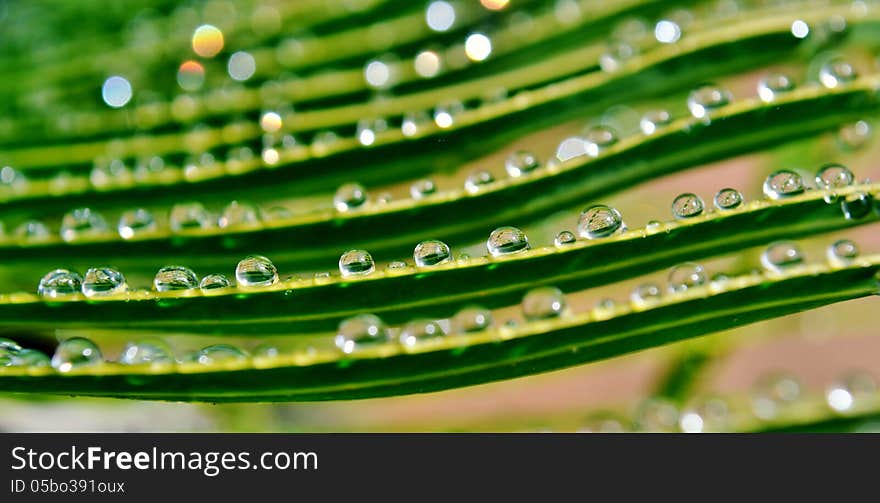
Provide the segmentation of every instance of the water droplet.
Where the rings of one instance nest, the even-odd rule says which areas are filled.
[[[69,242],[79,238],[99,235],[108,231],[108,227],[106,222],[100,214],[88,208],[77,208],[66,214],[62,219],[60,231],[63,240]]]
[[[500,256],[524,251],[530,248],[528,239],[524,232],[515,227],[507,226],[496,228],[492,233],[491,232],[486,244],[487,249],[492,256]]]
[[[334,341],[336,346],[345,354],[350,354],[359,349],[365,347],[382,344],[390,341],[390,334],[382,320],[375,315],[365,314],[360,314],[341,322],[338,328]]]
[[[874,206],[873,202],[873,198],[870,194],[860,192],[858,193],[849,195],[840,203],[842,212],[845,218],[850,219],[859,219],[868,215],[872,210]]]
[[[413,255],[416,265],[422,267],[431,266],[444,263],[451,261],[450,249],[446,244],[441,241],[435,240],[427,240],[421,242],[415,247]]]
[[[651,283],[646,283],[635,288],[631,294],[630,298],[633,303],[639,305],[643,305],[657,301],[661,298],[662,294],[661,288],[657,284]]]
[[[219,228],[240,227],[252,227],[259,224],[260,220],[259,210],[253,204],[245,202],[231,201],[224,209],[218,221]]]
[[[490,38],[484,34],[480,33],[473,33],[468,36],[465,41],[465,55],[472,61],[477,62],[481,62],[487,59],[492,54],[492,43]]]
[[[487,171],[481,170],[470,174],[467,178],[464,185],[466,191],[473,194],[478,192],[482,187],[495,181],[494,175]]]
[[[650,111],[644,114],[640,120],[640,128],[645,135],[649,135],[653,134],[662,128],[670,124],[672,120],[668,111],[664,110],[653,110],[655,111]]]
[[[199,288],[204,291],[230,287],[230,283],[227,277],[221,274],[210,274],[204,277],[203,277],[199,284]]]
[[[49,357],[39,351],[31,349],[23,349],[11,355],[11,365],[19,367],[43,367],[50,366],[51,363]]]
[[[580,137],[570,137],[565,139],[558,145],[555,156],[558,161],[565,162],[583,156],[587,156],[587,143],[585,139]]]
[[[279,278],[277,270],[275,266],[268,258],[258,255],[250,255],[238,262],[235,271],[236,280],[239,286],[244,287],[258,287],[271,285],[277,282]]]
[[[615,209],[605,205],[594,205],[583,210],[579,216],[578,225],[578,233],[581,237],[589,239],[603,238],[608,237],[618,232],[622,232],[626,230],[626,226],[623,221],[620,213]]]
[[[739,207],[743,201],[743,197],[741,193],[735,189],[731,188],[724,188],[717,192],[714,198],[714,205],[720,210],[730,210]]]
[[[552,287],[541,287],[529,291],[524,297],[521,304],[523,315],[530,320],[537,320],[551,318],[560,316],[566,311],[567,307],[564,295],[559,289]]]
[[[81,293],[82,278],[79,273],[66,269],[55,269],[41,278],[38,288],[38,294],[44,297],[53,298]]]
[[[436,321],[430,320],[415,320],[406,324],[402,329],[399,336],[399,343],[406,348],[411,348],[423,341],[433,339],[445,335],[443,329]]]
[[[113,295],[124,292],[128,290],[128,286],[122,273],[115,269],[107,267],[89,268],[82,281],[82,293],[88,297],[103,296]]]
[[[440,32],[444,32],[450,29],[455,22],[456,15],[455,8],[448,2],[441,0],[435,0],[429,4],[425,12],[425,18],[427,26],[434,31]]]
[[[427,114],[423,112],[416,113],[409,113],[404,116],[401,123],[401,133],[406,137],[412,137],[419,133],[419,131],[431,121]]]
[[[597,125],[587,129],[585,133],[585,140],[586,154],[592,157],[598,157],[602,151],[618,142],[618,134],[611,127],[604,125]]]
[[[91,341],[84,338],[76,337],[65,340],[58,345],[51,360],[51,366],[62,372],[66,372],[76,368],[102,364],[103,362],[103,357],[98,347]]]
[[[161,267],[154,277],[153,284],[155,290],[160,292],[182,290],[190,290],[198,287],[198,278],[192,270],[187,267],[176,265]]]
[[[118,363],[125,365],[134,365],[151,364],[155,365],[170,364],[174,362],[170,348],[164,343],[157,339],[150,338],[127,344],[120,355]]]
[[[768,176],[763,185],[763,191],[766,196],[772,199],[780,199],[800,194],[804,192],[804,186],[802,177],[795,172],[788,170],[779,170]]]
[[[22,350],[22,348],[19,344],[14,341],[10,339],[0,337],[0,351],[10,352],[13,353],[18,352]]]
[[[403,261],[391,261],[385,268],[389,271],[399,271],[404,269],[407,267],[407,263]]]
[[[669,291],[675,293],[683,292],[691,288],[700,286],[706,283],[707,277],[703,266],[692,262],[685,262],[672,268],[668,277],[668,283]]]
[[[824,87],[832,89],[850,82],[856,79],[859,76],[853,66],[844,60],[838,58],[834,58],[823,65],[819,72],[819,80]]]
[[[118,234],[124,239],[130,239],[136,235],[140,234],[144,234],[152,232],[156,229],[156,222],[151,213],[147,210],[139,207],[138,209],[125,211],[121,214],[118,225]]]
[[[435,108],[433,115],[434,122],[440,129],[447,129],[453,126],[457,116],[464,110],[464,106],[460,102],[452,101],[441,105]]]
[[[193,202],[189,203],[179,203],[174,205],[171,210],[169,216],[169,225],[173,231],[178,232],[190,229],[202,229],[211,226],[211,216],[201,203]]]
[[[758,84],[758,94],[761,100],[767,103],[773,102],[779,96],[795,89],[795,84],[793,79],[786,75],[781,73],[773,73],[760,80]]]
[[[732,100],[732,96],[729,91],[712,84],[706,84],[699,87],[690,93],[687,100],[688,108],[693,116],[698,119],[707,119],[713,111],[728,105]]]
[[[23,240],[36,242],[37,241],[44,241],[50,239],[50,230],[46,224],[42,222],[34,220],[30,220],[22,223],[16,228],[15,233],[16,237]]]
[[[764,268],[770,271],[780,272],[789,267],[802,264],[804,260],[803,254],[800,249],[795,243],[786,241],[781,241],[770,244],[761,256],[761,262]]]
[[[663,19],[656,23],[654,31],[655,38],[659,43],[670,44],[677,42],[680,38],[682,32],[680,26],[671,20]]]
[[[675,218],[680,219],[692,218],[702,214],[704,209],[704,203],[700,197],[691,193],[684,193],[676,197],[672,204],[672,212]]]
[[[845,150],[853,151],[864,147],[871,138],[872,128],[866,121],[861,120],[854,123],[845,125],[840,128],[837,134],[837,138],[841,147]]]
[[[111,76],[104,81],[102,88],[102,97],[104,102],[109,106],[113,108],[120,108],[124,106],[131,100],[133,93],[132,86],[128,80],[121,76]]]
[[[848,263],[857,257],[859,253],[859,249],[855,242],[847,239],[842,239],[835,242],[828,247],[827,252],[828,259],[832,263],[844,264]]]
[[[410,194],[415,199],[420,199],[436,193],[437,189],[433,181],[428,179],[422,179],[413,183],[410,188]]]
[[[677,428],[680,418],[678,409],[675,404],[668,400],[659,398],[651,398],[640,405],[636,413],[636,424],[639,430],[650,432],[669,432],[673,431]]]
[[[239,51],[232,54],[228,60],[227,69],[228,73],[233,80],[240,81],[245,81],[254,75],[256,68],[256,61],[253,55],[244,51]]]
[[[216,344],[204,348],[199,351],[196,356],[196,360],[199,364],[208,365],[241,362],[247,360],[247,354],[240,349],[228,344]]]
[[[493,322],[492,314],[489,310],[476,306],[468,306],[458,311],[452,318],[451,323],[453,332],[460,333],[471,333],[485,330],[491,326]]]
[[[511,154],[505,161],[505,168],[509,176],[514,177],[519,177],[535,170],[540,166],[540,162],[536,156],[532,153],[524,150],[519,150]]]
[[[699,401],[687,409],[682,415],[679,424],[682,431],[688,433],[698,433],[708,431],[723,431],[728,424],[729,416],[729,406],[725,401],[719,398],[711,397]]]
[[[599,57],[599,64],[603,71],[610,73],[620,70],[632,57],[638,53],[638,49],[628,42],[613,42],[603,54]]]
[[[791,29],[790,29],[793,36],[799,39],[803,39],[807,37],[810,31],[809,26],[805,21],[799,19],[792,22]]]
[[[554,240],[554,246],[561,247],[567,245],[572,244],[576,242],[576,238],[574,234],[570,231],[564,230],[557,234]]]
[[[777,416],[781,410],[795,402],[801,395],[801,385],[794,377],[784,374],[777,374],[761,378],[756,385],[752,397],[752,405],[755,415],[762,419],[769,420]]]
[[[276,358],[281,355],[281,351],[276,347],[272,345],[268,344],[262,344],[253,349],[252,354],[255,358]]]
[[[869,374],[861,372],[856,372],[845,376],[830,386],[826,392],[826,400],[828,404],[833,410],[843,413],[851,411],[858,408],[861,402],[873,399],[876,395],[878,388],[877,383],[873,377]]]
[[[350,250],[342,254],[339,260],[338,267],[343,277],[366,275],[371,274],[375,269],[375,264],[371,255],[365,250],[356,249]]]
[[[359,184],[355,183],[349,183],[341,186],[335,193],[333,202],[336,209],[341,212],[355,209],[364,205],[368,201],[368,196],[365,188]]]
[[[824,190],[843,188],[852,184],[854,180],[854,176],[850,170],[844,166],[839,164],[827,164],[818,171],[815,178],[817,187]]]

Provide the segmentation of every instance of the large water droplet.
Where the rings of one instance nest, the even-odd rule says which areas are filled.
[[[500,256],[524,251],[530,248],[528,239],[524,232],[515,227],[507,226],[496,228],[491,234],[487,241],[486,246],[489,253],[493,256]]]
[[[355,183],[349,183],[341,186],[336,192],[333,200],[335,208],[341,212],[356,209],[362,207],[368,200],[368,196],[365,188],[359,184]]]
[[[199,351],[196,356],[196,361],[201,364],[205,365],[241,362],[247,360],[247,353],[234,346],[226,344],[216,344],[204,348]]]
[[[481,307],[475,306],[468,306],[458,311],[452,318],[451,323],[453,332],[460,333],[468,333],[481,331],[487,329],[492,325],[493,321],[492,315],[490,311]]]
[[[338,264],[339,270],[343,277],[367,275],[375,271],[375,264],[373,258],[367,251],[359,249],[354,250],[350,250],[342,254]]]
[[[524,297],[521,304],[523,315],[530,320],[537,320],[551,318],[560,316],[566,311],[567,307],[564,295],[560,290],[554,287],[541,287],[529,291]]]
[[[365,314],[361,314],[347,319],[340,323],[334,341],[336,346],[345,354],[350,354],[361,348],[385,343],[390,340],[390,334],[382,320],[375,315]]]
[[[817,186],[821,189],[837,189],[846,187],[852,184],[854,180],[854,176],[850,170],[844,166],[839,164],[829,164],[822,167],[817,173],[815,178]]]
[[[437,189],[435,183],[431,180],[425,179],[415,181],[410,187],[410,194],[415,199],[420,199],[436,193]]]
[[[235,271],[236,280],[239,286],[248,287],[256,287],[272,285],[278,281],[278,273],[276,267],[268,258],[258,255],[250,255],[238,262]]]
[[[714,205],[720,210],[730,210],[739,207],[743,201],[743,197],[741,193],[735,189],[731,188],[724,188],[717,192],[714,198]]]
[[[729,91],[712,84],[707,84],[699,87],[690,93],[687,100],[687,106],[693,116],[698,119],[707,119],[713,111],[728,105],[732,100],[732,96]]]
[[[685,262],[672,268],[668,277],[668,286],[670,291],[674,293],[683,292],[691,288],[705,284],[707,279],[706,273],[703,267],[699,264],[691,262]]]
[[[139,234],[146,234],[152,232],[156,229],[156,222],[152,214],[146,209],[140,208],[133,210],[129,210],[122,213],[120,217],[117,229],[120,236],[124,239],[130,239]]]
[[[260,215],[257,207],[247,202],[231,201],[224,209],[218,220],[218,226],[222,228],[237,227],[252,227],[260,224]]]
[[[838,412],[844,413],[852,411],[858,408],[862,403],[872,400],[876,395],[878,388],[876,380],[869,374],[862,372],[855,372],[843,377],[829,387],[825,396],[829,407]]]
[[[797,401],[801,394],[801,384],[792,376],[784,374],[777,374],[764,377],[760,379],[753,390],[752,405],[755,415],[762,419],[768,420],[774,418],[786,407]]]
[[[154,277],[153,283],[155,290],[160,292],[180,290],[188,290],[198,288],[198,278],[192,270],[187,267],[176,265],[161,267]]]
[[[528,151],[520,150],[511,154],[505,161],[505,169],[510,177],[518,177],[531,172],[540,167],[540,162],[534,154]]]
[[[758,94],[761,100],[767,103],[774,101],[780,95],[794,90],[795,86],[793,79],[786,75],[781,73],[773,73],[762,79],[758,84]]]
[[[833,89],[855,80],[858,76],[857,72],[851,64],[839,58],[834,58],[823,65],[819,72],[819,80],[826,88]]]
[[[482,187],[495,181],[494,175],[487,171],[481,170],[470,174],[467,178],[464,184],[465,190],[470,193],[476,193],[480,191]]]
[[[554,243],[555,246],[560,247],[575,243],[576,241],[576,236],[570,231],[565,230],[560,232],[555,236]]]
[[[127,344],[120,355],[118,362],[125,365],[132,365],[151,364],[155,365],[166,364],[170,364],[174,362],[171,350],[161,341],[157,339],[146,339],[139,341]]]
[[[111,295],[121,293],[128,290],[128,286],[122,273],[115,269],[107,267],[89,268],[82,281],[82,293],[88,297],[103,296]]]
[[[202,278],[199,284],[199,287],[202,291],[226,288],[230,286],[230,282],[226,276],[221,274],[209,274]]]
[[[858,256],[859,250],[855,242],[847,239],[843,239],[834,242],[827,248],[827,254],[829,261],[833,264],[845,264],[850,262]]]
[[[209,227],[211,224],[211,216],[201,203],[193,202],[189,203],[179,203],[174,205],[171,210],[169,216],[169,225],[173,231],[177,232],[190,229],[200,229]]]
[[[768,271],[780,272],[789,267],[802,264],[804,260],[803,254],[798,246],[794,243],[786,241],[781,241],[770,244],[761,256],[761,263]]]
[[[38,294],[44,297],[54,298],[64,296],[80,293],[82,286],[82,278],[79,273],[66,269],[55,269],[41,278],[38,288]]]
[[[40,351],[30,349],[23,349],[11,355],[11,365],[19,367],[43,367],[51,365],[50,358]]]
[[[60,343],[57,347],[51,362],[51,366],[62,372],[66,372],[76,368],[101,364],[104,360],[98,347],[91,341],[85,338],[75,337],[66,340]]]
[[[800,194],[804,192],[804,186],[802,177],[795,172],[788,170],[779,170],[768,176],[763,185],[763,191],[766,196],[772,199],[780,199]]]
[[[672,204],[672,212],[675,218],[684,219],[698,216],[703,213],[704,207],[704,203],[700,197],[691,193],[684,193],[676,197]]]
[[[62,239],[69,242],[79,238],[99,235],[108,231],[108,227],[106,222],[100,214],[88,208],[77,208],[66,214],[63,217],[60,230]]]
[[[422,267],[435,265],[451,261],[450,251],[449,247],[441,241],[435,240],[427,240],[421,242],[415,247],[413,255],[416,265]]]
[[[414,347],[421,342],[439,337],[445,335],[443,329],[436,321],[430,320],[415,320],[406,324],[402,329],[399,336],[399,343],[406,348],[410,348]]]
[[[591,239],[608,237],[616,233],[625,231],[626,227],[619,212],[614,208],[604,205],[594,205],[583,210],[579,216],[578,225],[578,233],[581,237]]]

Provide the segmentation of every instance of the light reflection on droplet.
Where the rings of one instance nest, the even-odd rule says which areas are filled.
[[[177,77],[177,81],[180,87],[187,91],[195,91],[201,88],[205,80],[205,72],[204,68],[200,63],[190,60],[182,63],[178,69]]]
[[[439,72],[441,67],[441,63],[439,55],[435,51],[426,50],[419,53],[414,60],[414,65],[416,73],[422,77],[429,78],[436,76]]]
[[[222,49],[224,45],[224,40],[222,32],[216,27],[212,25],[206,24],[198,27],[194,32],[192,38],[192,47],[194,52],[200,56],[210,58],[218,54]]]
[[[256,62],[254,58],[249,52],[239,51],[230,56],[227,67],[228,72],[231,78],[237,81],[244,81],[249,79],[256,72]]]
[[[434,31],[443,32],[449,30],[454,24],[456,15],[454,7],[446,1],[439,0],[431,3],[426,10],[425,16],[427,25]]]
[[[122,76],[111,76],[104,81],[102,88],[102,97],[104,102],[109,106],[115,108],[120,108],[126,105],[132,97],[133,92],[130,82]]]
[[[492,44],[490,39],[485,35],[481,33],[473,33],[466,38],[465,45],[465,52],[467,57],[471,60],[477,62],[483,61],[488,58],[492,51]]]

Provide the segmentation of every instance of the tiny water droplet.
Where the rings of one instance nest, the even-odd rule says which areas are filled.
[[[260,214],[258,208],[252,204],[247,202],[231,201],[224,209],[218,220],[218,225],[220,228],[241,227],[251,227],[259,224],[260,220]]]
[[[509,226],[504,226],[493,230],[486,243],[487,250],[493,256],[500,256],[524,251],[530,248],[528,239],[524,232],[515,227]]]
[[[133,365],[152,364],[156,365],[165,364],[170,364],[174,362],[170,348],[164,343],[157,339],[150,338],[127,344],[120,355],[118,363],[125,365]]]
[[[450,249],[446,244],[438,240],[427,240],[421,242],[415,247],[413,255],[416,265],[422,267],[431,266],[444,263],[451,261]]]
[[[15,233],[16,237],[28,241],[43,241],[50,238],[50,231],[47,225],[41,221],[31,220],[22,223],[16,228]]]
[[[829,407],[838,412],[844,413],[858,408],[862,402],[868,401],[875,397],[878,390],[877,382],[871,375],[863,372],[855,372],[844,376],[828,388],[825,396]]]
[[[823,86],[829,89],[833,89],[855,80],[859,75],[851,64],[839,58],[834,58],[823,65],[819,72],[819,80]]]
[[[494,176],[489,171],[481,170],[470,174],[465,181],[464,186],[466,191],[473,194],[479,192],[483,186],[494,182],[495,180]]]
[[[279,278],[277,270],[275,266],[268,258],[258,255],[250,255],[239,261],[235,269],[235,275],[238,286],[246,287],[255,287],[271,285],[277,282]]]
[[[677,428],[680,418],[679,411],[676,405],[668,400],[660,398],[650,398],[638,407],[636,414],[636,424],[638,429],[642,431],[653,432],[669,432],[673,431]]]
[[[554,246],[561,247],[567,245],[572,244],[576,242],[576,238],[574,234],[570,231],[564,230],[557,234],[554,240]]]
[[[704,203],[700,197],[691,193],[684,193],[676,197],[672,204],[672,212],[675,218],[680,219],[692,218],[702,214],[704,209]]]
[[[389,263],[386,267],[387,270],[392,271],[397,271],[405,269],[407,267],[407,263],[403,261],[394,261]]]
[[[89,268],[82,281],[82,293],[88,297],[105,296],[112,295],[124,292],[128,290],[128,286],[122,273],[115,269],[107,267]]]
[[[859,253],[858,247],[855,242],[847,239],[842,239],[835,242],[828,247],[827,253],[829,261],[833,263],[848,263],[857,257]]]
[[[683,292],[691,288],[697,287],[706,283],[707,277],[703,266],[692,262],[685,262],[672,268],[668,277],[668,283],[669,291],[675,293]]]
[[[729,104],[732,100],[732,96],[730,92],[713,84],[705,84],[692,91],[689,95],[687,101],[688,108],[693,116],[698,119],[708,119],[712,112]]]
[[[98,347],[91,341],[87,339],[78,337],[65,340],[58,345],[51,360],[51,366],[62,372],[70,371],[71,369],[101,364],[103,361],[103,357]]]
[[[189,290],[197,288],[199,283],[196,274],[190,269],[186,267],[177,265],[171,265],[160,268],[153,280],[154,289],[159,292],[183,290]]]
[[[787,75],[780,73],[773,73],[760,80],[758,84],[758,94],[761,100],[767,103],[773,102],[779,96],[795,89],[795,83],[793,79]]]
[[[679,421],[679,426],[684,433],[699,433],[707,431],[721,431],[728,425],[729,407],[725,401],[719,398],[712,397],[700,401],[693,405],[683,412]]]
[[[138,209],[130,210],[123,212],[120,217],[117,229],[120,236],[124,239],[130,239],[139,234],[144,234],[152,232],[156,229],[156,222],[152,214],[147,210],[139,207]]]
[[[334,341],[337,348],[346,354],[350,354],[361,348],[386,343],[390,341],[390,334],[382,320],[375,315],[367,314],[360,314],[342,321],[339,326]]]
[[[523,315],[530,320],[537,320],[551,318],[560,316],[566,311],[567,306],[564,294],[558,289],[554,287],[539,287],[528,292],[524,297],[521,304]]]
[[[371,255],[365,250],[356,249],[350,250],[342,254],[339,260],[338,266],[339,270],[343,277],[359,276],[371,274],[375,269],[375,264]]]
[[[203,229],[211,226],[211,216],[201,203],[193,202],[188,203],[179,203],[174,205],[171,210],[169,216],[169,224],[172,230],[176,232],[191,229]]]
[[[252,354],[255,358],[276,358],[280,356],[281,352],[278,348],[272,345],[268,344],[262,344],[253,349]]]
[[[520,150],[512,153],[505,161],[505,169],[509,176],[514,177],[519,177],[532,172],[540,166],[540,162],[534,154],[528,151]]]
[[[800,383],[792,376],[784,374],[778,374],[762,377],[757,383],[752,394],[752,405],[755,416],[767,420],[772,419],[778,415],[781,410],[798,400],[802,392]]]
[[[247,358],[247,354],[237,347],[227,344],[216,344],[204,348],[199,351],[196,356],[196,361],[200,364],[207,365],[229,363],[245,361]]]
[[[610,127],[605,125],[598,125],[590,127],[586,130],[584,139],[585,139],[586,154],[592,157],[598,157],[601,152],[617,143],[619,137],[616,131]]]
[[[365,188],[359,184],[355,183],[349,183],[341,186],[336,192],[334,196],[333,202],[336,209],[341,212],[353,210],[362,207],[368,200],[368,196]]]
[[[800,194],[805,190],[802,177],[794,171],[786,170],[779,170],[768,176],[763,185],[763,191],[766,196],[772,199],[780,199]]]
[[[199,288],[204,291],[230,287],[230,282],[226,276],[221,274],[209,274],[202,278],[199,284]]]
[[[640,120],[640,128],[645,135],[649,135],[653,134],[662,128],[670,124],[672,120],[668,111],[664,110],[653,110],[655,111],[650,111],[644,114]]]
[[[743,196],[738,190],[731,188],[724,188],[719,190],[714,197],[714,203],[717,209],[722,210],[730,210],[739,207],[743,202]]]
[[[406,348],[410,348],[414,347],[421,342],[443,336],[445,334],[442,328],[436,321],[430,320],[415,320],[406,324],[402,329],[399,336],[399,343]]]
[[[492,315],[490,311],[481,307],[475,306],[468,306],[458,311],[451,320],[452,330],[457,333],[469,333],[481,331],[487,329],[492,325],[493,321]]]
[[[803,254],[800,249],[795,243],[787,241],[781,241],[770,244],[764,251],[761,256],[761,263],[766,270],[780,272],[789,267],[802,264],[804,260]]]
[[[443,104],[435,108],[433,115],[434,121],[437,126],[442,129],[447,129],[453,126],[458,115],[464,111],[464,107],[460,102],[455,101]]]
[[[815,177],[817,187],[827,190],[832,189],[837,189],[846,187],[852,184],[854,180],[854,176],[850,170],[844,166],[839,164],[827,164],[818,171]]]
[[[656,284],[652,283],[645,283],[635,288],[631,294],[630,298],[633,303],[638,305],[642,305],[659,300],[661,298],[662,294],[661,288]]]
[[[626,227],[619,212],[614,208],[604,205],[594,205],[583,210],[579,216],[578,225],[578,233],[581,237],[589,239],[603,238],[608,237],[616,233],[625,231]]]
[[[415,199],[420,199],[436,193],[437,189],[433,181],[428,179],[423,179],[415,182],[410,186],[410,195]]]
[[[79,273],[66,269],[55,269],[41,278],[38,288],[38,294],[44,297],[54,298],[64,296],[80,293],[82,286],[82,278]]]
[[[69,242],[79,238],[99,235],[108,231],[107,223],[101,215],[95,211],[88,208],[77,208],[66,214],[62,219],[60,231],[63,240]]]

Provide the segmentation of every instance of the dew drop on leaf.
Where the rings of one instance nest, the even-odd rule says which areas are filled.
[[[337,334],[334,340],[336,347],[345,354],[350,354],[363,347],[382,344],[390,341],[390,334],[382,320],[375,315],[367,314],[360,314],[342,321],[338,327]]]
[[[78,337],[74,337],[61,342],[57,347],[51,361],[51,366],[62,372],[66,372],[72,369],[77,368],[96,365],[103,363],[103,357],[98,347],[91,341],[85,338]]]
[[[773,73],[759,80],[757,91],[761,100],[767,103],[772,102],[781,95],[795,89],[795,84],[793,79],[786,74],[778,73]]]
[[[855,242],[847,239],[843,239],[834,242],[828,247],[827,254],[829,261],[833,263],[848,263],[857,257],[859,253],[859,249]]]
[[[250,287],[255,287],[272,285],[278,281],[278,273],[276,267],[268,258],[258,255],[250,255],[239,261],[235,269],[235,274],[236,280],[239,286]]]
[[[539,287],[528,292],[524,297],[521,304],[523,315],[530,320],[537,320],[557,317],[563,314],[566,310],[567,306],[564,294],[558,289],[554,287]]]
[[[713,111],[728,105],[732,100],[732,96],[729,91],[713,84],[706,84],[697,88],[690,93],[687,99],[687,105],[689,110],[694,117],[698,119],[707,119]]]
[[[179,203],[174,205],[171,210],[169,216],[169,225],[173,231],[177,232],[190,229],[203,229],[211,226],[211,216],[201,203],[192,202],[190,203]]]
[[[565,230],[558,233],[555,237],[554,241],[554,245],[558,247],[562,247],[576,242],[576,238],[574,234],[569,231]]]
[[[761,419],[768,420],[775,418],[780,412],[798,400],[802,393],[801,385],[797,379],[787,374],[770,374],[759,379],[752,392],[752,406],[754,414]]]
[[[644,114],[640,120],[639,126],[642,132],[646,135],[650,135],[655,133],[662,128],[669,125],[671,122],[671,116],[667,110],[653,110]]]
[[[488,252],[493,256],[500,256],[524,251],[530,248],[528,239],[524,232],[515,227],[507,226],[496,228],[491,232],[486,244]]]
[[[739,207],[743,201],[743,196],[738,190],[731,188],[724,188],[719,190],[714,197],[714,203],[717,209],[722,210],[730,210]]]
[[[481,170],[471,173],[466,179],[464,185],[466,192],[473,194],[479,192],[482,187],[495,181],[494,177],[489,171]]]
[[[149,338],[127,344],[122,351],[118,360],[118,363],[125,365],[156,364],[170,364],[174,362],[170,348],[163,341],[156,339]]]
[[[763,191],[766,196],[772,199],[780,199],[800,194],[804,192],[804,185],[802,177],[796,172],[788,170],[779,170],[768,176],[763,185]]]
[[[205,365],[239,362],[247,359],[247,353],[237,347],[227,344],[216,344],[204,348],[199,351],[196,356],[196,362]]]
[[[199,285],[198,278],[192,270],[186,267],[177,265],[171,265],[160,268],[153,280],[154,289],[159,292],[196,289]]]
[[[82,288],[82,278],[79,273],[66,269],[55,269],[41,278],[38,288],[38,294],[44,297],[53,298],[61,297],[80,293]]]
[[[31,349],[23,349],[11,355],[11,366],[22,367],[43,367],[50,366],[51,364],[50,358],[43,353],[39,351]]]
[[[505,161],[505,169],[509,176],[514,177],[520,177],[533,171],[540,166],[540,162],[534,154],[528,151],[520,150],[512,153]]]
[[[671,269],[668,278],[668,285],[669,291],[674,293],[683,292],[691,288],[703,285],[707,280],[707,275],[702,265],[692,262],[686,262],[675,266]]]
[[[646,283],[638,286],[633,290],[630,297],[632,302],[637,305],[644,305],[659,300],[662,294],[661,288],[656,283]]]
[[[94,297],[111,295],[121,293],[128,290],[128,286],[122,273],[113,268],[107,267],[89,268],[82,280],[82,293],[88,297]]]
[[[415,181],[410,187],[410,195],[415,199],[420,199],[433,194],[436,193],[437,189],[435,183],[429,179],[424,179]]]
[[[375,269],[375,264],[373,258],[367,251],[359,249],[354,249],[346,252],[341,255],[338,264],[339,271],[343,277],[359,276],[371,274]]]
[[[582,211],[579,217],[578,224],[578,233],[581,237],[589,239],[602,238],[608,237],[618,232],[623,232],[626,228],[621,215],[616,209],[605,205],[594,205]]]
[[[878,390],[877,382],[870,374],[863,372],[853,372],[840,378],[827,389],[825,397],[829,407],[838,412],[843,413],[856,409],[863,403],[870,400],[875,397]]]
[[[349,183],[341,186],[336,192],[333,199],[334,206],[339,212],[349,211],[363,206],[369,199],[365,188],[359,184],[355,183]]]
[[[130,239],[138,235],[146,234],[152,232],[156,229],[156,222],[152,214],[148,210],[141,208],[132,210],[128,210],[122,213],[119,219],[117,229],[120,236],[124,239]]]
[[[230,286],[230,282],[226,276],[221,274],[210,274],[203,277],[199,283],[199,287],[202,291],[226,288]]]
[[[852,184],[854,180],[854,175],[849,169],[842,165],[838,164],[827,164],[818,171],[815,177],[816,184],[818,188],[827,190],[843,188]]]
[[[458,311],[453,317],[451,321],[452,330],[456,333],[468,333],[481,331],[491,327],[493,320],[491,312],[484,308],[476,306],[468,306]]]
[[[834,58],[827,62],[820,68],[819,75],[819,80],[823,86],[829,89],[833,89],[855,80],[858,76],[857,72],[851,64],[839,58]]]
[[[407,348],[411,348],[426,340],[433,339],[445,335],[443,329],[436,321],[430,320],[414,320],[403,326],[398,339],[401,345]]]
[[[89,208],[77,208],[68,213],[63,216],[60,229],[62,240],[69,242],[84,237],[99,235],[108,231],[107,223],[101,215],[95,211]]]
[[[769,271],[780,272],[789,267],[802,264],[804,260],[803,254],[800,249],[795,243],[787,241],[781,241],[770,244],[764,251],[761,256],[761,263],[765,269]]]
[[[432,266],[449,262],[451,258],[449,246],[438,240],[426,240],[419,243],[415,248],[413,253],[413,257],[416,265],[420,267]]]
[[[672,204],[672,212],[674,217],[678,219],[683,219],[695,217],[701,215],[704,209],[704,203],[700,197],[691,193],[684,193],[676,197]]]

